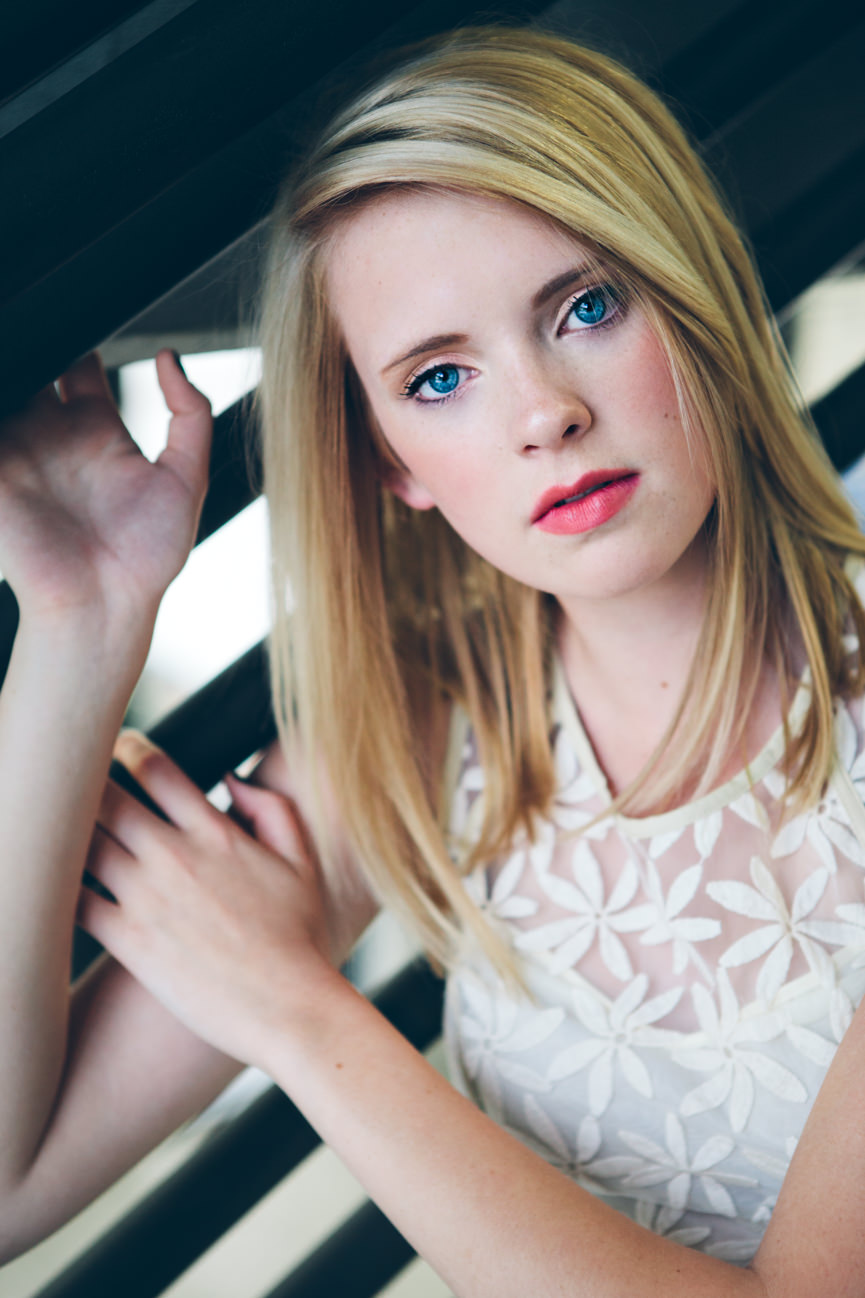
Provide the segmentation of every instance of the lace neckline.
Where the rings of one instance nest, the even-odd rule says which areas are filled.
[[[784,750],[784,725],[780,724],[758,754],[731,778],[702,796],[668,811],[641,817],[632,817],[617,813],[615,820],[617,827],[631,837],[647,838],[679,829],[719,810],[748,792],[779,762]],[[557,654],[553,663],[551,706],[552,720],[562,725],[570,740],[583,770],[590,776],[599,796],[608,807],[612,802],[612,794],[581,720],[567,681],[561,660]],[[810,698],[810,671],[806,668],[800,680],[787,716],[787,725],[791,734],[795,734],[803,722]]]

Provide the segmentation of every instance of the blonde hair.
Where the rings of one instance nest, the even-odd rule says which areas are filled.
[[[272,639],[272,676],[280,733],[322,762],[353,845],[379,894],[410,918],[432,957],[447,962],[456,929],[471,929],[504,974],[511,970],[504,946],[467,896],[459,872],[496,855],[547,806],[554,790],[546,700],[555,604],[498,572],[468,548],[436,512],[407,509],[382,487],[382,455],[324,291],[325,257],[334,234],[361,204],[392,188],[427,187],[503,198],[529,207],[582,241],[619,275],[646,311],[669,356],[686,430],[705,447],[718,494],[709,520],[711,579],[701,638],[677,715],[652,760],[616,803],[636,815],[713,786],[729,753],[738,749],[766,655],[789,682],[791,618],[811,670],[811,703],[801,732],[787,737],[790,797],[797,806],[816,801],[831,767],[833,700],[865,686],[862,664],[845,659],[841,632],[848,616],[863,637],[865,620],[843,562],[850,552],[865,553],[865,544],[824,451],[801,406],[744,244],[680,127],[657,97],[623,67],[595,52],[535,31],[486,28],[464,31],[423,48],[342,113],[287,188],[276,208],[263,314],[264,377],[261,390],[265,486],[270,501],[277,619]],[[448,842],[437,772],[430,770],[418,740],[442,696],[463,703],[476,734],[484,775],[484,817],[479,839],[467,854]]]

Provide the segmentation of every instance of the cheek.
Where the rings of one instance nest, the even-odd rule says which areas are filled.
[[[630,379],[621,386],[622,399],[629,404],[631,418],[652,416],[662,424],[679,425],[679,409],[675,385],[667,358],[659,342],[645,325],[632,345],[627,368]]]
[[[715,494],[714,477],[705,436],[700,428],[692,428],[687,434],[682,420],[676,388],[667,358],[660,343],[647,329],[639,343],[631,372],[636,376],[636,382],[625,390],[624,399],[630,403],[630,418],[646,422],[649,416],[656,432],[658,452],[674,462],[679,472],[694,479],[694,488],[701,501],[705,496],[711,501]]]
[[[455,526],[473,517],[489,495],[490,486],[488,462],[469,457],[463,453],[440,450],[436,452],[415,453],[409,457],[407,466],[413,478],[425,487],[442,513]]]
[[[476,437],[472,438],[452,426],[448,428],[436,427],[435,411],[427,416],[408,410],[405,420],[396,420],[392,417],[377,424],[383,442],[401,468],[432,495],[443,513],[451,516],[461,500],[471,499],[480,485],[489,481],[489,460],[485,457]]]

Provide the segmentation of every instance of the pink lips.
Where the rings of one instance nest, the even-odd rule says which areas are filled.
[[[543,494],[536,505],[531,521],[544,531],[556,534],[574,534],[590,530],[602,524],[619,512],[634,493],[639,482],[639,474],[627,469],[618,468],[593,471],[584,475],[571,486],[553,487]]]

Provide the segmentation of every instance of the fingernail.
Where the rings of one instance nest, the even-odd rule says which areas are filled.
[[[176,364],[185,378],[186,376],[186,372],[183,366],[179,351],[172,349],[172,354]]]
[[[131,746],[135,748],[144,748],[151,749],[155,746],[146,734],[135,727],[125,727],[119,732],[115,746]]]

